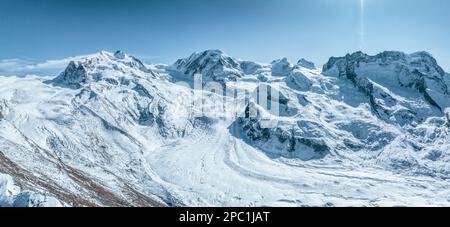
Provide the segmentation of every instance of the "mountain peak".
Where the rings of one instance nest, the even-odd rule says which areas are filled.
[[[180,59],[175,62],[172,66],[173,69],[191,77],[195,74],[202,74],[204,80],[222,81],[229,80],[234,80],[239,77],[243,77],[239,67],[240,65],[239,61],[225,54],[220,50],[206,50],[201,52],[196,52],[187,58]]]
[[[117,51],[113,53],[105,51],[100,51],[99,53],[91,55],[78,61],[71,61],[64,71],[51,82],[56,82],[59,84],[74,88],[80,88],[83,84],[102,80],[106,74],[108,78],[112,76],[124,75],[128,77],[132,76],[133,77],[140,76],[144,77],[147,73],[154,77],[157,75],[149,69],[138,59],[121,51]]]
[[[281,58],[283,59],[279,59],[272,61],[271,66],[272,64],[272,76],[277,76],[284,77],[288,75],[293,71],[294,67],[294,65],[286,58]]]
[[[297,63],[297,65],[308,69],[314,69],[316,68],[314,63],[303,58],[301,58]]]

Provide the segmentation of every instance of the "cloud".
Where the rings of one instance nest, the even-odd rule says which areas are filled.
[[[71,57],[58,60],[49,60],[42,62],[37,62],[29,60],[21,59],[6,59],[0,60],[0,75],[7,76],[23,76],[30,75],[49,76],[53,76],[57,75],[62,72],[71,61],[77,61],[87,56],[77,56],[75,57]]]

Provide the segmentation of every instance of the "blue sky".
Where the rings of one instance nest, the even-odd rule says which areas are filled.
[[[375,54],[384,50],[398,50],[408,52],[424,50],[433,54],[446,71],[450,71],[450,0],[365,0],[363,17],[361,11],[361,0],[163,0],[159,1],[139,0],[0,0],[0,60],[0,65],[17,59],[23,62],[35,62],[93,53],[102,50],[114,51],[120,49],[133,54],[149,63],[172,63],[178,58],[188,56],[193,52],[208,49],[220,49],[232,56],[237,58],[267,63],[276,58],[287,57],[294,62],[303,57],[311,60],[320,65],[326,62],[330,56],[341,56],[361,49],[365,52]]]

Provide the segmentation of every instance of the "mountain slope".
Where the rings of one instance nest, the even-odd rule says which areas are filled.
[[[442,70],[430,54],[419,52],[410,55],[398,52],[386,52],[373,56],[359,52],[330,60],[321,70],[303,58],[295,65],[284,59],[265,64],[235,59],[217,50],[207,50],[179,60],[171,66],[155,66],[143,64],[139,59],[119,51],[115,53],[101,52],[72,63],[57,77],[0,77],[0,172],[7,175],[0,177],[0,206],[181,206],[185,205],[236,206],[366,205],[371,206],[396,205],[446,205],[450,193],[447,180],[450,173],[450,146],[449,75]],[[205,90],[201,96],[198,90],[174,82],[183,81],[192,82],[194,74],[203,73],[203,83],[218,82],[237,92],[235,96]],[[266,86],[269,102],[280,104],[280,112],[276,114],[252,96],[261,93]],[[222,102],[237,104],[233,113]],[[201,100],[204,108],[196,106]]]
[[[2,86],[2,97],[8,97],[11,108],[1,123],[2,130],[0,134],[1,145],[0,149],[3,155],[25,172],[22,180],[31,177],[40,179],[32,184],[44,187],[48,184],[58,188],[53,192],[57,197],[74,205],[157,205],[163,203],[149,191],[161,191],[164,195],[164,190],[158,188],[142,161],[142,153],[146,150],[158,145],[157,140],[151,143],[153,137],[176,137],[188,132],[195,120],[184,114],[177,101],[176,96],[183,92],[182,86],[174,95],[167,86],[171,86],[167,82],[155,80],[155,74],[145,69],[141,65],[133,64],[134,60],[124,61],[108,53],[101,53],[95,56],[78,63],[70,63],[66,71],[54,80],[47,80],[43,78],[4,78],[4,82],[14,84],[14,87]],[[47,176],[58,181],[48,183]],[[90,200],[77,201],[77,197]],[[9,167],[4,163],[4,169]]]

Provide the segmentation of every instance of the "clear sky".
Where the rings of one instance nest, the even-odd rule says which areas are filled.
[[[408,52],[424,50],[433,54],[446,71],[450,71],[450,0],[364,0],[364,11],[361,7],[362,0],[164,0],[157,1],[140,0],[0,0],[0,59],[20,59],[39,61],[93,53],[102,50],[112,51],[120,49],[133,54],[150,63],[172,63],[178,58],[188,56],[193,52],[208,49],[220,49],[232,56],[237,58],[268,63],[275,58],[288,57],[293,63],[303,57],[321,65],[331,56],[341,56],[361,49],[365,52],[375,54],[384,50],[398,50]]]

